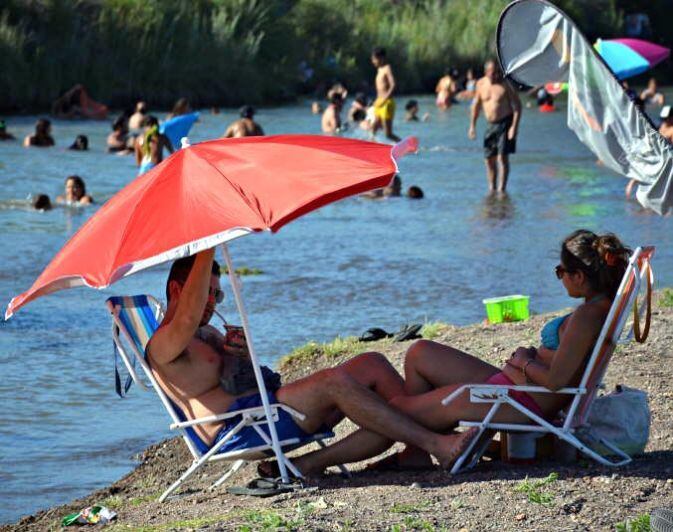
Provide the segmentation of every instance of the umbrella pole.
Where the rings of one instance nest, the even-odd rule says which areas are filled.
[[[280,445],[275,425],[271,411],[266,388],[259,363],[253,345],[247,315],[242,297],[240,291],[239,282],[234,271],[233,264],[226,243],[221,244],[222,251],[229,273],[229,280],[233,291],[236,304],[241,318],[249,353],[260,394],[271,437],[273,450],[276,456],[282,483],[289,483],[289,478],[285,462],[285,457]]]

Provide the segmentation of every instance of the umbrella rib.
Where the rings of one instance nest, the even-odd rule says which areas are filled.
[[[245,195],[241,193],[238,187],[221,171],[212,163],[208,160],[202,157],[200,157],[201,160],[213,168],[221,177],[227,181],[233,190],[235,190],[253,214],[259,218],[264,225],[269,225],[263,218],[258,210],[254,209],[249,199]]]
[[[119,243],[114,255],[113,265],[117,262],[117,259],[121,250],[126,239],[131,225],[130,221],[135,217],[136,213],[141,206],[142,198],[139,201],[135,203],[129,216],[129,222],[125,228],[120,239],[119,238]],[[143,192],[149,188],[155,182],[151,180],[148,180],[147,185],[137,192],[140,197],[142,192]],[[109,278],[118,270],[120,266],[125,266],[125,264],[117,266],[114,272],[109,272]],[[109,284],[110,279],[108,278],[106,281],[106,285]],[[150,257],[146,257],[146,259]]]

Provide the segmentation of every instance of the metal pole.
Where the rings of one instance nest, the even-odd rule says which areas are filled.
[[[276,456],[282,483],[289,483],[289,478],[286,467],[284,454],[280,446],[275,425],[271,411],[266,388],[259,363],[254,349],[247,316],[244,304],[239,288],[238,280],[235,275],[232,261],[226,243],[222,243],[221,246],[223,254],[229,273],[229,279],[233,291],[236,304],[240,315],[250,357],[253,367],[269,429],[272,442],[272,447]]]

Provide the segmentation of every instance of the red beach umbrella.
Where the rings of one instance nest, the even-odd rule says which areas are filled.
[[[64,246],[27,291],[12,299],[6,310],[6,319],[22,306],[38,297],[63,289],[83,285],[101,289],[128,275],[160,263],[196,253],[250,233],[267,230],[275,232],[294,219],[327,204],[349,196],[388,185],[397,170],[396,159],[417,148],[417,140],[412,137],[395,146],[338,137],[302,135],[275,136],[212,140],[181,149],[149,172],[133,181],[101,207]]]

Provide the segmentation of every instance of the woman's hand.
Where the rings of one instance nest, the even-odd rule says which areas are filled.
[[[533,347],[519,347],[512,355],[510,359],[507,362],[507,364],[512,366],[521,370],[528,360],[535,359],[537,354],[537,350]]]
[[[513,383],[517,385],[521,385],[526,384],[526,380],[521,369],[513,365],[508,361],[501,370]]]

